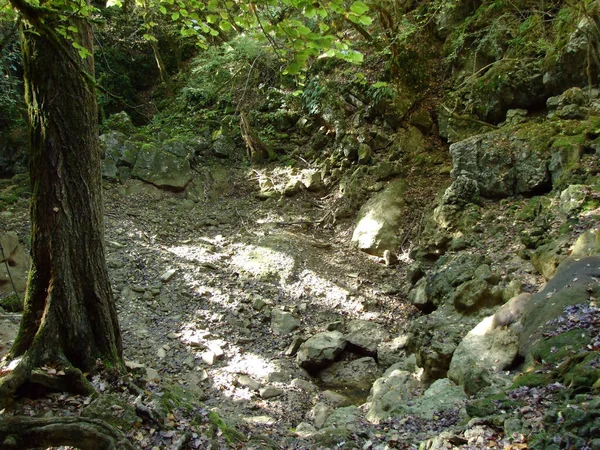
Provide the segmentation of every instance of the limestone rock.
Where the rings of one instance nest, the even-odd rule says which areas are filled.
[[[385,250],[394,251],[399,243],[398,233],[400,232],[398,225],[404,213],[404,193],[406,189],[406,184],[404,180],[396,180],[388,185],[384,190],[376,194],[360,209],[352,240],[360,249],[368,253],[381,256]]]
[[[355,349],[360,353],[366,354],[372,356],[376,355],[378,345],[383,341],[389,339],[389,335],[383,326],[374,322],[363,320],[354,320],[348,323],[348,332],[346,338],[348,344],[350,348]]]
[[[600,294],[600,288],[595,280],[600,278],[600,257],[594,256],[580,259],[569,258],[562,262],[552,279],[548,281],[543,290],[535,294],[526,304],[521,321],[523,328],[520,338],[520,354],[527,360],[531,360],[531,354],[544,338],[544,333],[556,330],[556,325],[551,321],[563,315],[565,307],[589,302],[590,297],[598,298]]]
[[[428,420],[434,420],[434,416],[438,413],[452,409],[459,409],[468,398],[462,387],[457,385],[449,379],[445,378],[435,381],[423,394],[423,396],[417,398],[405,407],[406,413],[415,415]]]
[[[176,190],[183,190],[192,178],[188,160],[163,150],[158,145],[152,144],[144,144],[141,148],[131,175],[142,180],[150,183],[158,187]]]
[[[295,317],[292,313],[276,308],[271,312],[271,328],[274,334],[279,335],[286,335],[299,328],[300,324],[300,320]]]
[[[551,144],[555,131],[551,125],[538,124],[540,125],[528,125],[515,129],[502,129],[484,134],[474,136],[451,145],[450,150],[453,162],[453,177],[463,176],[476,181],[482,196],[489,198],[506,197],[519,194],[531,194],[548,191],[551,187],[551,181],[548,169],[548,159],[546,155]]]
[[[400,370],[393,366],[385,372],[383,377],[376,380],[371,390],[371,394],[369,398],[368,409],[366,419],[373,423],[379,423],[395,415],[402,407],[418,393],[421,384],[416,380],[410,372]]]
[[[453,355],[448,374],[448,378],[462,386],[469,395],[475,394],[484,387],[491,384],[490,375],[497,372],[503,371],[511,367],[515,361],[518,354],[518,335],[510,329],[505,327],[499,328],[494,328],[494,316],[489,316],[484,319],[472,330],[468,333],[458,346]]]
[[[399,362],[405,360],[407,356],[406,347],[409,337],[408,335],[400,335],[389,341],[385,341],[380,343],[377,348],[377,358],[380,365],[385,368],[389,367],[394,364]],[[408,370],[407,368],[402,370]]]
[[[442,204],[454,204],[463,205],[467,203],[478,203],[480,195],[478,182],[463,175],[459,175],[446,190],[442,198]]]
[[[352,405],[351,406],[343,407],[335,409],[326,419],[324,425],[326,427],[345,428],[347,425],[357,421],[361,416],[360,410],[356,406]]]
[[[296,357],[297,363],[303,368],[309,371],[316,371],[325,367],[335,361],[336,357],[343,351],[346,345],[346,340],[341,332],[337,331],[330,331],[316,334],[301,345]]]

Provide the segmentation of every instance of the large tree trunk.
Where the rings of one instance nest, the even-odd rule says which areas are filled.
[[[30,171],[32,186],[31,217],[31,241],[32,263],[25,300],[25,309],[19,332],[8,359],[22,358],[19,371],[14,373],[11,381],[0,378],[0,396],[14,390],[16,386],[28,381],[60,387],[55,377],[46,384],[34,369],[45,363],[68,369],[66,374],[87,372],[93,369],[98,359],[117,367],[122,367],[122,346],[115,305],[107,273],[104,244],[104,227],[96,96],[93,84],[94,57],[81,58],[70,42],[54,32],[47,16],[43,22],[36,22],[35,18],[24,13],[25,19],[22,31],[22,45],[25,85],[30,125]],[[92,32],[89,23],[78,21],[72,23],[79,31],[76,41],[92,52]]]

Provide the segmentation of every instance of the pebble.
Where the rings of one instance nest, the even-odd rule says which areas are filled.
[[[259,395],[264,399],[268,399],[280,396],[285,392],[281,389],[276,387],[270,386],[265,387],[259,390]]]

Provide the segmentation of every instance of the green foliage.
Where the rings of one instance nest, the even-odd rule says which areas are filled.
[[[9,312],[19,312],[23,311],[23,300],[24,299],[20,298],[16,293],[9,296],[0,299],[0,307]]]
[[[23,97],[21,91],[22,85],[19,74],[21,70],[20,57],[20,47],[18,41],[18,31],[15,23],[0,22],[0,131],[14,126],[23,124],[24,108]]]
[[[324,86],[321,85],[318,79],[312,79],[306,86],[303,91],[301,97],[302,103],[302,107],[311,115],[316,115],[320,113],[326,90]]]
[[[250,78],[254,85],[267,80],[276,76],[278,65],[270,53],[266,52],[263,46],[255,40],[244,36],[239,36],[220,46],[213,46],[201,52],[191,63],[189,76],[185,80],[186,86],[181,90],[180,99],[189,107],[194,109],[212,106],[219,101],[222,105],[233,101]]]

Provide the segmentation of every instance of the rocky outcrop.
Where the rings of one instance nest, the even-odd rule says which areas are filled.
[[[520,194],[533,194],[547,192],[551,187],[551,179],[548,167],[549,160],[548,153],[556,129],[551,125],[537,125],[527,129],[513,129],[501,130],[475,136],[451,145],[450,150],[453,162],[452,176],[456,178],[462,176],[476,181],[482,196],[490,198],[510,196]]]
[[[357,224],[353,233],[352,242],[356,244],[358,248],[368,253],[381,256],[386,250],[393,251],[400,243],[400,236],[399,223],[404,213],[406,184],[404,180],[396,180],[388,185],[384,190],[376,194],[361,208],[357,218]]]

